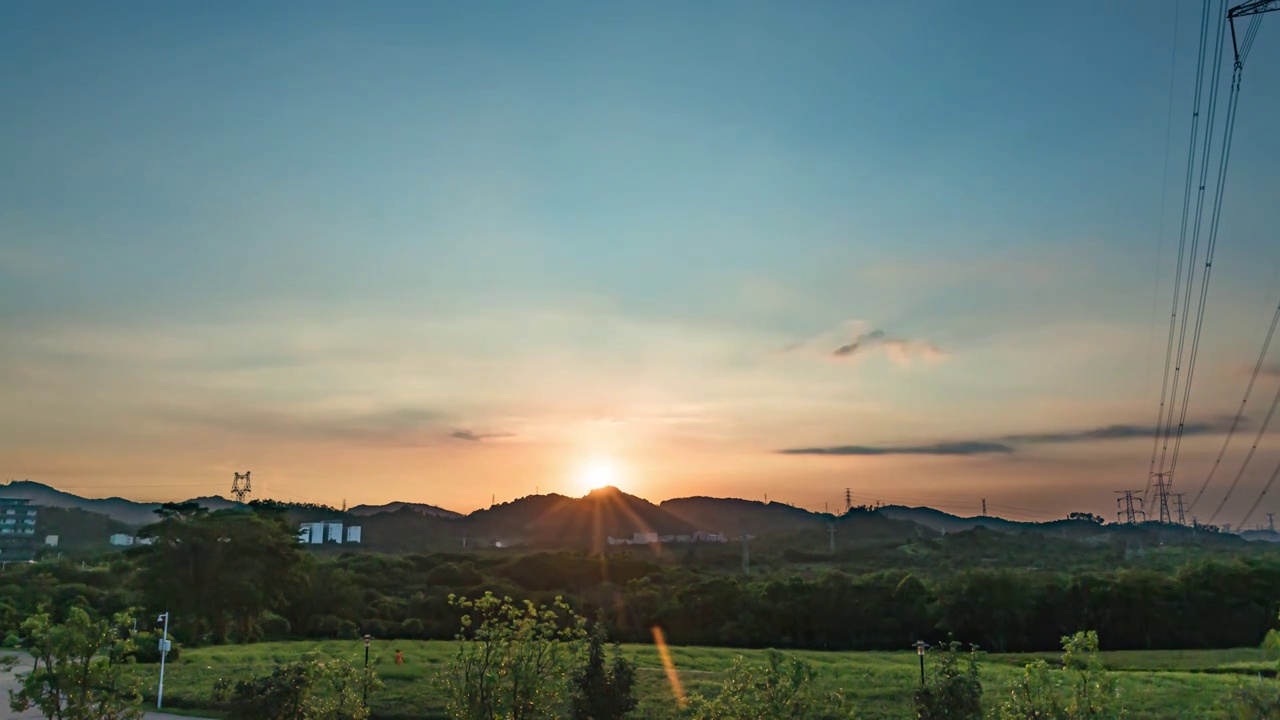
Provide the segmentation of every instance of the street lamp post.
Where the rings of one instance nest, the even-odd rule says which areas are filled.
[[[924,662],[925,656],[925,652],[929,645],[922,640],[916,642],[914,646],[918,654],[920,666],[920,678],[921,686],[923,687],[925,683],[925,666]]]
[[[365,660],[364,664],[365,672],[365,676],[363,682],[363,703],[366,708],[367,706],[368,682],[369,655],[372,636],[367,634],[363,636],[365,652]]]
[[[166,657],[170,647],[170,643],[167,637],[167,629],[169,618],[169,614],[167,611],[157,617],[157,621],[163,621],[163,634],[159,645],[159,649],[161,654],[160,673],[157,697],[157,710],[162,708],[164,674]]]

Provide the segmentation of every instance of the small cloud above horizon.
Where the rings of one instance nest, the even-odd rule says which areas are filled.
[[[836,455],[859,456],[904,455],[932,455],[965,456],[1015,453],[1019,446],[1146,438],[1155,438],[1157,427],[1120,424],[1092,428],[1055,432],[1005,435],[993,438],[942,442],[919,445],[885,445],[881,446],[853,445],[781,449],[777,453],[791,455]],[[1198,436],[1218,434],[1228,431],[1233,418],[1228,417],[1207,421],[1188,423],[1183,427],[1182,436]]]
[[[827,357],[840,360],[863,356],[875,350],[880,350],[897,365],[909,365],[915,360],[937,360],[945,357],[949,354],[930,341],[892,336],[884,329],[876,328],[866,331],[857,333],[849,340],[841,341],[834,349],[822,351]],[[790,343],[781,348],[784,353],[794,352],[816,344],[829,342],[833,337],[848,337],[848,329],[833,333],[825,333],[815,338]],[[846,324],[845,328],[856,328],[863,323],[851,322]]]
[[[481,442],[487,440],[513,437],[512,433],[499,432],[489,433],[479,433],[466,429],[456,429],[449,433],[449,437],[455,439],[470,442]]]

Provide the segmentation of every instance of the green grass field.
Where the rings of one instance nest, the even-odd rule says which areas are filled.
[[[1216,706],[1224,695],[1262,668],[1275,668],[1274,659],[1254,648],[1216,651],[1104,652],[1107,667],[1122,672],[1120,679],[1125,704],[1132,718],[1227,718]],[[275,664],[291,661],[310,651],[363,663],[363,647],[359,641],[299,642],[184,649],[178,662],[170,663],[166,671],[165,708],[218,717],[210,711],[213,683],[219,678],[237,679],[268,672]],[[797,651],[792,654],[808,659],[817,669],[822,687],[839,690],[855,701],[860,717],[869,720],[910,718],[910,693],[919,683],[918,661],[914,653]],[[444,641],[374,641],[370,657],[386,687],[369,702],[377,719],[444,718],[443,701],[436,685],[436,675],[452,655],[455,644]],[[676,647],[671,652],[686,692],[714,693],[726,669],[737,654],[763,663],[763,651],[715,648]],[[654,646],[628,645],[623,651],[638,664],[638,707],[635,718],[678,718],[678,708]],[[1018,674],[1031,655],[994,655],[985,657],[983,672],[987,706],[998,705],[1000,689]],[[157,665],[138,666],[145,673],[153,702]],[[395,649],[403,651],[405,665],[394,665]]]

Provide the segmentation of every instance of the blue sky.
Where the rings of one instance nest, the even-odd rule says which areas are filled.
[[[1152,421],[1162,360],[1151,356],[1153,291],[1168,127],[1170,132],[1159,308],[1167,308],[1190,106],[1198,2],[1122,3],[677,3],[222,3],[210,6],[9,3],[0,12],[0,90],[11,108],[0,119],[0,381],[18,392],[0,415],[0,470],[69,487],[156,497],[220,489],[233,467],[276,479],[278,494],[316,501],[417,499],[465,509],[539,489],[569,492],[583,458],[614,456],[632,490],[656,498],[688,494],[758,494],[816,507],[852,483],[871,495],[926,498],[962,510],[984,494],[1039,513],[1111,509],[1111,490],[1144,481],[1145,442],[1109,440],[982,458],[777,456],[787,447],[926,443]],[[1234,411],[1275,299],[1274,181],[1280,143],[1267,124],[1280,108],[1280,38],[1265,24],[1246,73],[1195,406],[1197,418]],[[878,328],[892,341],[839,360],[829,350]],[[1217,448],[1209,435],[1191,444],[1187,483]],[[466,442],[449,436],[458,429],[505,436]],[[1171,67],[1175,6],[1180,12],[1177,63]]]

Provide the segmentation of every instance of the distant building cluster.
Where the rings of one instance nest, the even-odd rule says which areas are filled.
[[[360,544],[362,537],[362,526],[348,526],[344,528],[343,522],[312,522],[301,524],[298,535],[299,542],[303,544],[316,545],[331,543],[341,544],[345,543]]]
[[[727,537],[722,533],[711,533],[700,530],[692,534],[662,535],[652,532],[637,532],[630,538],[616,538],[611,536],[607,538],[608,545],[638,545],[709,542],[714,543],[727,543]]]
[[[31,560],[38,544],[35,536],[37,509],[31,505],[29,500],[0,498],[0,562]]]
[[[114,546],[123,547],[128,547],[134,545],[149,545],[155,543],[155,538],[140,538],[130,535],[121,533],[113,534],[109,537],[109,543]],[[56,535],[54,543],[56,546]]]

